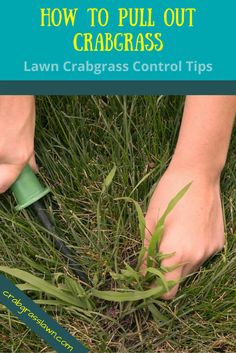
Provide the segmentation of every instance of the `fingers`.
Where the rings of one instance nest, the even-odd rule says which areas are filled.
[[[24,167],[24,164],[0,164],[0,194],[6,192],[11,186],[15,181],[21,172]],[[28,162],[31,167],[37,174],[38,171],[38,167],[36,163],[34,153]]]
[[[157,218],[155,222],[153,215],[148,212],[147,213],[145,220],[146,226],[145,231],[144,248],[148,248],[152,235],[155,229],[157,222]],[[185,267],[186,266],[181,266],[177,268],[176,267],[173,271],[167,272],[164,276],[165,280],[168,281],[172,280],[176,281],[180,281],[183,275],[183,271]],[[162,266],[167,267],[175,266],[175,265],[179,264],[178,259],[179,261],[178,256],[174,255],[169,258],[164,259],[161,264]],[[166,300],[170,300],[174,298],[178,290],[180,284],[176,284],[170,291],[166,293],[162,296],[162,299]],[[140,271],[142,275],[146,275],[147,261],[147,251],[143,257],[143,261],[140,267]],[[168,252],[164,252],[162,253],[166,253]]]
[[[180,268],[177,269],[171,272],[165,274],[165,276],[164,276],[166,281],[174,280],[175,281],[180,281],[182,277],[182,269]],[[172,287],[170,291],[166,293],[162,296],[162,299],[167,300],[171,300],[176,296],[179,286],[179,284],[177,284],[173,287]]]
[[[168,272],[164,275],[165,280],[168,281],[173,280],[179,282],[183,279],[190,274],[198,270],[206,260],[207,256],[203,254],[198,254],[194,256],[189,253],[188,255],[184,254],[181,249],[169,258],[163,259],[161,265],[167,268],[176,267],[172,271]],[[176,295],[179,288],[179,283],[178,283],[168,292],[163,295],[161,299],[168,300],[173,299]],[[163,254],[168,252],[163,250]]]
[[[2,193],[6,192],[15,181],[19,175],[22,169],[23,169],[23,165],[17,165],[1,164],[0,167],[0,193]]]
[[[25,165],[25,163],[23,164],[0,164],[0,194],[6,192],[11,186],[15,181],[21,172]],[[38,173],[38,167],[35,160],[35,154],[33,153],[28,162],[29,166],[30,165],[34,172]]]
[[[168,268],[174,267],[174,269],[164,274],[165,281],[175,281],[179,282],[185,276],[191,272],[191,266],[187,263],[183,263],[182,258],[179,253],[175,253],[178,247],[176,243],[176,249],[169,249],[165,242],[163,245],[161,242],[159,251],[163,254],[168,254],[173,253],[173,255],[167,258],[162,260],[161,266]],[[148,247],[157,223],[158,218],[157,214],[153,215],[153,211],[148,210],[145,220],[146,225],[145,232],[144,246],[147,250]],[[170,300],[175,297],[179,287],[179,284],[176,284],[171,290],[163,295],[162,299],[166,300]],[[143,261],[140,267],[140,271],[142,275],[146,275],[147,261],[147,251],[143,257]],[[168,230],[167,229],[162,237],[166,238]]]
[[[174,266],[178,266],[178,267],[169,272],[165,273],[164,277],[166,281],[175,281],[179,282],[181,280],[185,273],[186,265],[180,263],[179,257],[178,254],[174,254],[174,255],[170,257],[165,259],[161,261],[161,266],[168,268],[169,267],[170,268]],[[174,298],[175,297],[179,287],[179,284],[176,284],[175,286],[171,288],[169,292],[165,293],[162,297],[162,299],[166,300],[170,300]]]

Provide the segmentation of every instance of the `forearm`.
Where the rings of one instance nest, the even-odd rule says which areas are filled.
[[[0,96],[0,163],[19,163],[28,158],[29,155],[33,153],[33,139],[35,124],[35,102],[33,96]],[[33,138],[28,138],[29,135]]]
[[[183,168],[195,168],[216,176],[220,174],[225,164],[228,148],[236,111],[236,96],[188,96],[186,99],[182,122],[175,152],[172,159],[171,166],[177,166]]]
[[[16,111],[16,108],[18,112],[23,111],[28,108],[30,103],[34,102],[34,96],[23,96],[5,95],[1,95],[0,98],[0,112],[3,114],[8,114]]]

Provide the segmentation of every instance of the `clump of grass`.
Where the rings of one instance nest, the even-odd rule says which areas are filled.
[[[18,288],[33,295],[39,293],[43,294],[44,298],[36,298],[35,302],[46,307],[50,311],[52,307],[60,307],[66,309],[67,313],[79,315],[80,319],[89,325],[96,319],[103,318],[115,324],[116,320],[110,317],[111,309],[105,314],[99,312],[95,298],[119,304],[126,302],[127,304],[125,308],[119,310],[121,319],[131,315],[138,320],[137,312],[149,312],[154,320],[160,327],[170,321],[169,317],[163,314],[163,308],[167,309],[166,305],[160,302],[159,298],[174,285],[178,282],[174,281],[165,281],[164,274],[169,270],[161,266],[153,268],[153,264],[159,264],[164,257],[172,255],[158,253],[158,248],[164,229],[164,224],[166,219],[175,206],[189,189],[191,183],[181,189],[169,203],[165,211],[159,220],[154,231],[152,239],[147,250],[144,246],[145,228],[145,218],[139,203],[129,197],[116,198],[116,200],[121,200],[134,204],[138,217],[138,222],[142,243],[137,264],[134,269],[127,263],[125,263],[125,268],[118,272],[111,271],[110,274],[116,290],[100,290],[93,288],[83,288],[78,281],[62,273],[57,273],[54,279],[54,285],[49,282],[20,269],[15,269],[5,266],[0,266],[0,271],[24,282],[23,284],[17,284]],[[97,210],[97,214],[98,224],[101,217],[102,208],[101,204],[103,196],[110,185],[115,175],[116,167],[114,166],[102,185],[102,190],[98,201]],[[144,253],[147,253],[147,268],[145,277],[140,274],[140,265],[143,259]],[[225,341],[219,342],[213,347],[222,347]],[[150,289],[149,284],[155,282],[155,287]],[[94,284],[99,286],[98,282],[95,278]],[[170,311],[169,313],[176,318],[176,315]],[[181,315],[177,319],[182,322]]]
[[[177,194],[169,203],[165,211],[156,226],[148,248],[144,248],[145,228],[145,220],[143,212],[138,202],[129,197],[124,197],[116,199],[134,203],[137,212],[140,234],[142,242],[142,246],[139,254],[136,268],[132,268],[128,263],[125,263],[125,268],[118,273],[111,271],[110,274],[116,288],[115,290],[100,290],[95,288],[98,283],[95,278],[93,288],[83,288],[79,281],[64,274],[57,274],[57,283],[53,284],[25,271],[4,266],[0,266],[0,271],[25,282],[17,285],[19,289],[35,293],[40,292],[45,294],[47,299],[38,299],[34,301],[45,306],[60,306],[77,308],[84,317],[92,317],[91,313],[96,307],[93,297],[113,302],[134,302],[135,306],[129,305],[129,311],[134,311],[138,301],[138,308],[143,307],[147,307],[150,311],[155,319],[157,315],[157,310],[154,303],[158,299],[166,292],[168,292],[178,281],[166,281],[164,275],[171,270],[160,266],[160,260],[172,254],[162,254],[158,252],[158,249],[164,229],[164,224],[166,219],[175,206],[188,190],[191,184],[190,183],[177,193]],[[101,194],[98,200],[97,211],[97,219],[98,229],[100,232],[101,206],[102,196],[108,189],[111,184],[116,172],[116,166],[114,166],[111,171],[105,179],[102,186]],[[146,259],[147,265],[145,276],[140,273],[140,266],[146,253]],[[155,288],[150,288],[150,284],[155,284]],[[153,267],[153,264],[159,265],[159,268]],[[64,281],[62,283],[59,279]]]
[[[144,215],[140,206],[136,201],[131,198],[125,197],[117,199],[116,200],[122,199],[129,202],[133,202],[137,211],[140,235],[142,242],[142,246],[138,256],[138,259],[136,268],[132,268],[128,263],[125,263],[125,269],[122,269],[120,273],[110,272],[111,276],[118,286],[115,291],[100,291],[96,289],[91,290],[92,295],[101,299],[116,302],[126,302],[124,301],[134,302],[150,298],[157,299],[165,293],[169,291],[173,286],[177,284],[177,281],[166,281],[164,275],[171,270],[160,266],[160,262],[163,258],[171,256],[171,254],[162,254],[157,251],[164,231],[164,224],[167,217],[171,212],[175,206],[188,190],[191,184],[191,182],[177,193],[169,203],[163,214],[158,221],[147,249],[144,247],[145,229],[146,228]],[[115,166],[105,180],[102,189],[102,193],[109,187],[115,174]],[[146,261],[147,265],[146,274],[142,275],[140,272],[140,267],[146,253]],[[150,284],[155,284],[155,288],[150,289]],[[153,266],[153,264],[159,265],[159,269]]]

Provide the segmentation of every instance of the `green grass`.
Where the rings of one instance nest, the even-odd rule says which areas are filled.
[[[135,268],[142,243],[135,205],[122,198],[130,197],[138,202],[145,212],[154,185],[168,165],[176,143],[183,104],[183,97],[150,97],[37,97],[38,115],[36,137],[37,158],[42,178],[51,188],[53,193],[46,199],[50,211],[68,244],[76,254],[78,260],[85,268],[96,290],[114,290],[117,283],[111,274],[118,273],[128,265]],[[42,229],[27,211],[16,214],[14,210],[14,201],[10,193],[0,197],[0,220],[1,224],[0,245],[1,265],[26,271],[58,288],[57,297],[48,287],[43,291],[35,291],[31,283],[26,292],[60,323],[94,352],[145,353],[167,352],[188,353],[236,352],[236,285],[235,228],[236,170],[234,149],[236,134],[234,130],[228,161],[222,177],[222,193],[227,234],[227,241],[224,251],[208,261],[203,268],[188,278],[172,303],[159,300],[117,303],[96,298],[87,294],[91,291],[87,287],[81,303],[73,302],[83,290],[69,271]],[[51,353],[52,349],[3,308],[0,312],[0,353]],[[104,181],[115,164],[116,172],[108,188],[104,188]],[[22,283],[33,281],[31,277],[21,281],[15,274],[9,277],[23,289]],[[38,286],[44,286],[42,281]]]

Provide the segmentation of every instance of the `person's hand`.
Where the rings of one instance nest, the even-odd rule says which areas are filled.
[[[214,254],[222,249],[224,245],[224,229],[220,193],[219,178],[210,178],[207,173],[201,172],[197,169],[180,169],[170,166],[163,176],[158,184],[150,202],[146,217],[146,224],[145,247],[148,247],[153,232],[158,219],[164,212],[170,200],[186,185],[192,181],[191,186],[167,218],[165,224],[164,233],[160,245],[159,251],[164,254],[169,254],[174,253],[174,255],[163,260],[161,265],[167,267],[177,265],[181,266],[165,275],[166,280],[178,280],[185,277],[199,268],[204,261]],[[178,284],[162,297],[167,300],[171,299],[176,295],[178,288]],[[145,274],[146,263],[145,259],[141,267],[141,272]]]
[[[26,164],[29,163],[33,170],[37,171],[34,155],[34,141],[35,119],[35,101],[33,96],[0,96],[0,193],[5,192],[14,182]]]

